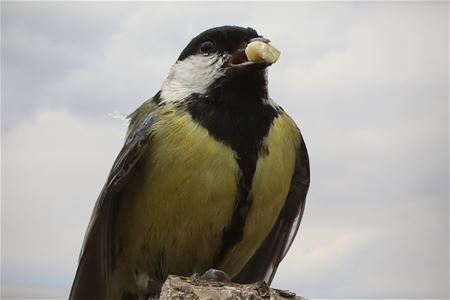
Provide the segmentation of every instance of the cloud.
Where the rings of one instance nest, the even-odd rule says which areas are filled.
[[[4,297],[24,296],[25,291],[14,287],[25,283],[28,291],[49,290],[54,289],[57,296],[64,297],[70,285],[70,278],[73,277],[82,240],[96,197],[105,181],[109,169],[120,148],[125,131],[125,126],[113,118],[94,119],[74,115],[65,110],[43,110],[35,114],[32,118],[16,127],[13,131],[3,136],[2,161],[3,181],[2,186],[2,281]],[[28,294],[28,297],[40,296],[36,294]]]
[[[280,267],[274,285],[310,297],[448,297],[448,213],[449,149],[448,110],[448,2],[360,3],[353,2],[249,3],[135,3],[49,3],[2,3],[2,274],[3,296],[37,297],[66,296],[72,280],[81,243],[93,204],[122,142],[125,126],[105,115],[115,110],[128,113],[159,89],[171,65],[187,42],[200,31],[213,26],[231,24],[254,27],[283,51],[279,62],[271,67],[269,75],[270,93],[300,125],[310,153],[312,172],[312,182],[305,214],[298,238]]]
[[[275,279],[274,285],[283,288],[296,287],[296,291],[302,295],[312,295],[316,298],[338,297],[351,298],[382,298],[387,296],[397,298],[444,298],[447,292],[448,270],[448,240],[442,239],[448,232],[447,211],[443,211],[436,207],[432,199],[421,199],[423,201],[409,204],[401,203],[393,203],[386,207],[365,208],[365,203],[354,207],[347,205],[340,211],[330,202],[328,212],[317,203],[309,203],[308,211],[299,233],[299,237],[283,262]],[[382,202],[382,199],[373,199],[377,201]],[[433,241],[431,246],[427,241]],[[418,283],[411,286],[411,282]]]

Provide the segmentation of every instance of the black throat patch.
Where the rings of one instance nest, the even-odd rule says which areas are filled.
[[[193,95],[187,105],[187,109],[194,120],[202,125],[213,137],[231,147],[236,152],[236,159],[241,172],[238,184],[238,195],[235,201],[234,212],[230,224],[223,231],[221,248],[216,257],[214,264],[216,268],[229,250],[242,239],[246,218],[251,207],[252,200],[249,194],[259,155],[264,155],[268,153],[267,147],[262,142],[268,133],[271,125],[278,114],[278,110],[262,100],[267,97],[265,78],[260,78],[264,81],[254,80],[253,76],[245,83],[245,75],[243,80],[214,87],[205,95]]]

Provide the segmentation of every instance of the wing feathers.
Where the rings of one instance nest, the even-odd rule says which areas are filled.
[[[114,163],[107,180],[97,200],[87,231],[81,252],[77,271],[69,298],[71,300],[106,299],[106,285],[115,263],[115,248],[113,243],[114,225],[114,219],[118,205],[115,197],[127,180],[129,174],[141,157],[144,150],[149,143],[150,135],[150,128],[155,119],[155,112],[148,112],[146,116],[141,119],[132,119],[130,126],[135,128],[128,133],[125,143]]]

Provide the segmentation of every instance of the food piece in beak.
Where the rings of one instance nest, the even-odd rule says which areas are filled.
[[[245,49],[245,53],[247,57],[248,61],[254,62],[256,63],[271,64],[275,63],[278,59],[280,55],[280,51],[275,48],[269,44],[261,41],[254,41],[249,43]]]

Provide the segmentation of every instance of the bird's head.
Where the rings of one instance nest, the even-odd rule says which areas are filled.
[[[176,62],[171,68],[168,76],[161,89],[161,97],[166,101],[177,101],[185,99],[192,95],[204,95],[218,89],[222,90],[228,86],[237,89],[258,89],[266,91],[266,68],[278,60],[279,52],[269,44],[269,40],[262,37],[253,29],[234,26],[222,26],[207,30],[194,37],[181,53]]]

